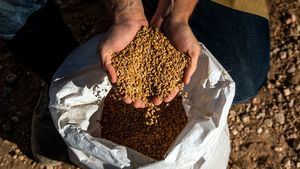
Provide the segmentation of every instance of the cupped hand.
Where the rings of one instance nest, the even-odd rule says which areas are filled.
[[[201,49],[200,45],[198,41],[194,35],[188,23],[188,19],[183,19],[169,14],[172,9],[172,4],[170,0],[160,0],[156,12],[153,17],[150,24],[153,26],[158,28],[162,30],[176,49],[187,54],[189,57],[188,65],[184,73],[183,80],[184,84],[189,84],[191,77],[195,71],[197,67],[198,57],[199,59]],[[162,99],[155,97],[153,98],[153,102],[156,106],[164,102],[170,102],[177,95],[179,91],[179,87],[174,88],[168,96]]]
[[[114,84],[117,80],[116,72],[112,64],[112,57],[115,52],[118,52],[125,48],[134,38],[134,37],[138,31],[139,31],[142,26],[148,26],[148,23],[146,19],[142,18],[140,19],[131,19],[121,20],[113,24],[108,31],[105,36],[101,43],[99,45],[99,51],[101,60],[103,67],[107,72],[110,80]],[[145,107],[144,103],[140,100],[133,100],[128,96],[122,96],[122,100],[126,103],[129,104],[133,104],[134,107],[138,108]]]

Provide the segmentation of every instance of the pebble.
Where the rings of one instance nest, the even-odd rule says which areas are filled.
[[[283,151],[282,147],[278,146],[276,146],[275,148],[274,146],[274,151],[278,152],[282,152]]]
[[[264,125],[268,127],[271,127],[273,125],[273,121],[271,119],[267,119],[264,121]]]
[[[275,115],[275,118],[278,123],[283,124],[285,123],[285,117],[283,113],[279,113]]]
[[[256,112],[258,108],[256,105],[254,105],[251,110],[254,112]]]
[[[293,148],[294,146],[294,149],[298,151],[299,149],[300,151],[300,141],[294,141]]]
[[[280,92],[278,95],[277,93],[277,100],[278,102],[282,102],[283,100],[283,96]]]
[[[294,24],[297,20],[297,16],[294,14],[292,14],[291,16],[291,20]]]
[[[291,100],[288,105],[290,105],[288,106],[292,108],[294,105],[294,99],[291,99]]]
[[[299,168],[300,168],[300,162],[297,162],[296,167]]]
[[[17,154],[18,154],[22,151],[20,149],[16,149],[15,152]]]
[[[281,52],[280,54],[280,58],[283,59],[285,59],[287,55],[287,52]]]
[[[239,134],[238,133],[238,132],[235,128],[233,131],[232,129],[232,134],[235,135]]]
[[[269,89],[273,89],[274,87],[274,85],[272,83],[268,82],[267,87]]]
[[[245,133],[250,133],[251,131],[249,127],[245,127],[244,130]]]
[[[287,18],[285,22],[287,25],[291,24],[292,23],[292,19],[291,18]]]
[[[246,114],[245,114],[241,116],[241,121],[244,123],[249,123],[250,121],[250,116]]]
[[[295,88],[296,91],[299,92],[300,92],[300,85],[297,85]]]
[[[261,99],[255,98],[252,100],[253,104],[257,104],[255,105],[260,104],[261,101],[259,100]]]
[[[257,130],[258,135],[259,134],[263,132],[263,129],[259,127]]]
[[[17,75],[13,73],[9,73],[5,78],[7,84],[11,86],[15,84],[17,80]]]
[[[291,93],[290,89],[288,88],[286,89],[284,89],[284,94],[285,96],[289,96]]]
[[[20,157],[19,155],[19,160],[22,161],[25,159],[23,155],[21,155]]]
[[[287,169],[291,169],[291,160],[290,159],[286,157],[286,158],[283,159],[283,163],[285,168]]]
[[[261,113],[259,113],[256,117],[257,119],[265,117],[265,113],[263,112]]]
[[[294,73],[296,69],[294,65],[290,67],[287,71],[289,73]]]
[[[289,135],[288,138],[289,139],[297,139],[298,137],[299,136],[295,133],[293,133]]]

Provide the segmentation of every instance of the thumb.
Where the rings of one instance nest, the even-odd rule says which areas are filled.
[[[117,79],[116,76],[116,72],[113,66],[111,61],[113,53],[109,47],[108,48],[107,43],[103,43],[105,44],[102,44],[100,50],[99,48],[100,52],[100,56],[102,64],[104,69],[108,74],[109,78],[111,82],[111,83],[115,83]]]
[[[159,0],[158,6],[154,15],[151,20],[150,25],[156,27],[156,28],[160,28],[163,22],[164,18],[166,18],[170,13],[173,7],[174,1],[175,0]]]

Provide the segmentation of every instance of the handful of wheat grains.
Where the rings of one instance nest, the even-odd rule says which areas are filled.
[[[183,85],[182,78],[183,78],[184,70],[187,65],[188,57],[187,55],[176,50],[169,41],[158,29],[154,28],[142,27],[137,33],[133,40],[126,48],[119,52],[114,54],[112,61],[112,64],[116,70],[117,78],[115,89],[117,95],[126,95],[134,100],[139,99],[148,104],[147,107],[153,107],[153,104],[150,103],[152,98],[155,96],[159,98],[165,98],[174,88],[178,86],[182,89]]]

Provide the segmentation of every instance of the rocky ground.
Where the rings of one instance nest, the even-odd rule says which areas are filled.
[[[229,164],[229,168],[235,169],[242,168],[284,168],[289,169],[300,168],[300,107],[299,103],[300,97],[300,63],[300,0],[274,0],[271,5],[270,18],[271,48],[271,62],[269,76],[267,83],[261,90],[258,96],[252,99],[250,103],[234,106],[231,110],[228,118],[232,144],[232,150]],[[44,85],[37,76],[16,62],[13,57],[3,46],[0,50],[0,154],[0,169],[43,168],[43,166],[33,160],[30,150],[30,134],[31,116]],[[92,35],[107,30],[110,22],[106,13],[101,10],[104,6],[102,1],[90,0],[79,0],[65,1],[59,0],[58,3],[61,8],[65,20],[77,39],[82,42]],[[71,165],[62,165],[55,168],[76,168]]]

